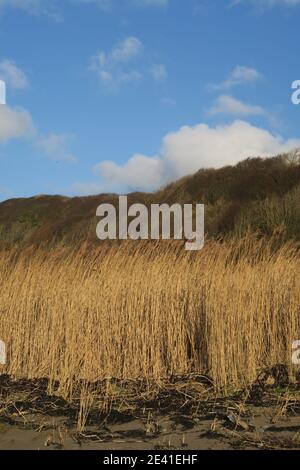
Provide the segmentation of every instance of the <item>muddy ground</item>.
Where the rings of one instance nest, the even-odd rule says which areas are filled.
[[[60,397],[46,395],[46,382],[15,382],[3,375],[0,379],[0,450],[192,450],[275,449],[300,449],[300,385],[283,386],[263,384],[230,397],[214,397],[204,388],[202,383],[196,381],[178,384],[168,390],[159,390],[155,393],[147,394],[140,390],[140,398],[135,401],[114,400],[107,411],[92,411],[84,427],[78,427],[78,405],[71,406]]]
[[[182,415],[157,417],[158,431],[152,434],[147,434],[145,427],[145,421],[133,419],[129,422],[116,424],[100,429],[95,427],[87,429],[84,433],[77,433],[76,430],[65,426],[63,419],[59,420],[48,417],[43,417],[43,425],[39,423],[36,429],[29,429],[21,425],[11,425],[3,423],[0,426],[0,449],[5,450],[142,450],[222,450],[245,449],[300,449],[300,416],[295,416],[280,418],[274,425],[272,421],[275,409],[254,409],[254,414],[250,422],[255,428],[250,430],[236,429],[229,427],[227,422],[221,419],[203,418],[192,418]]]

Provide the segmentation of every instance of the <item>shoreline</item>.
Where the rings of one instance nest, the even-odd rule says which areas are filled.
[[[159,396],[142,395],[126,401],[124,397],[112,398],[107,406],[107,411],[96,409],[83,409],[81,402],[69,404],[61,397],[56,395],[50,396],[46,394],[47,381],[12,381],[6,376],[0,376],[0,449],[5,450],[145,450],[245,450],[258,449],[265,450],[300,449],[300,385],[282,386],[278,383],[273,385],[263,384],[260,390],[255,385],[250,389],[228,397],[218,397],[210,393],[206,385],[201,384],[202,390],[193,388],[190,382],[178,384],[177,392],[169,390],[161,391]],[[188,400],[187,387],[191,393]]]

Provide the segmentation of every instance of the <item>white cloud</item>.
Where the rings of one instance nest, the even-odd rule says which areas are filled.
[[[251,116],[259,116],[263,117],[268,120],[272,127],[277,128],[279,127],[279,122],[277,116],[272,113],[266,109],[258,105],[252,105],[236,99],[230,95],[222,95],[217,98],[212,106],[207,111],[209,115],[214,116],[218,115],[240,117],[238,118],[243,118]]]
[[[122,167],[111,161],[105,161],[100,163],[94,167],[94,171],[106,181],[111,183],[113,187],[119,186],[123,179],[126,181],[126,185],[130,187],[136,187],[138,190],[143,188],[149,190],[152,188],[153,182],[157,176],[160,170],[160,161],[158,157],[147,157],[143,155],[136,154]]]
[[[129,160],[125,165],[121,166],[112,161],[102,161],[93,168],[95,175],[99,177],[101,181],[84,183],[85,182],[78,182],[73,185],[73,191],[82,194],[96,194],[101,192],[122,191],[132,190],[151,191],[153,188],[153,182],[156,181],[158,187],[162,181],[161,179],[161,162],[159,157],[149,157],[137,154],[130,158]]]
[[[31,143],[38,148],[50,158],[56,161],[64,161],[73,162],[77,160],[74,156],[68,149],[68,144],[72,136],[64,134],[51,134],[45,138],[41,138],[38,132],[35,128],[30,114],[25,110],[19,108],[13,109],[5,104],[0,104],[0,143],[4,143],[12,139],[27,137],[31,137]],[[0,78],[4,78],[7,84],[13,89],[24,88],[28,86],[28,82],[24,73],[17,67],[13,61],[6,61],[0,62]]]
[[[41,150],[46,156],[53,160],[57,162],[65,162],[74,163],[78,160],[68,149],[69,142],[72,138],[72,136],[65,134],[56,134],[54,133],[44,138],[39,139],[36,143],[37,148]]]
[[[105,57],[105,54],[103,55],[104,63],[107,62],[112,64],[127,63],[142,53],[143,49],[143,45],[141,41],[135,37],[128,37],[122,42],[112,50],[108,57]]]
[[[153,158],[138,154],[133,156],[125,165],[119,165],[111,161],[99,163],[94,169],[100,180],[92,183],[78,183],[73,187],[74,191],[84,194],[114,191],[149,190],[156,189],[168,182],[188,174],[192,174],[201,168],[218,167],[234,164],[248,157],[254,156],[268,157],[300,146],[300,139],[285,139],[262,128],[256,127],[246,122],[238,120],[230,124],[211,127],[206,124],[200,124],[193,127],[185,126],[174,132],[167,134],[164,139],[159,154]]]
[[[265,116],[269,114],[263,107],[256,105],[251,105],[238,100],[233,97],[229,95],[221,95],[216,99],[214,105],[207,111],[211,115],[230,115],[242,117],[249,116]]]
[[[0,143],[4,143],[11,139],[26,137],[33,135],[35,131],[32,120],[30,114],[26,111],[22,109],[13,109],[6,105],[0,105]]]
[[[123,84],[138,82],[143,78],[144,71],[142,71],[143,65],[145,69],[145,60],[143,60],[144,46],[142,42],[134,36],[131,36],[126,38],[114,47],[108,52],[102,50],[92,57],[90,62],[89,69],[96,73],[101,85],[107,89],[113,91],[118,91]],[[158,82],[163,82],[167,80],[168,74],[165,64],[153,64],[150,70],[150,73],[153,79]]]
[[[239,85],[248,84],[256,82],[262,78],[262,76],[256,69],[244,66],[237,65],[233,70],[227,78],[223,82],[215,84],[211,84],[210,87],[217,90],[227,90],[234,87]]]
[[[166,66],[162,64],[156,64],[152,66],[151,72],[153,79],[159,82],[162,82],[167,80],[168,76],[168,74]]]
[[[131,63],[140,56],[142,55],[144,47],[141,41],[135,37],[128,37],[107,53],[103,51],[98,52],[94,57],[92,57],[91,63],[89,68],[96,73],[102,85],[115,90],[119,88],[122,84],[126,83],[139,81],[142,77],[142,73],[131,67]]]
[[[12,89],[23,89],[28,87],[29,83],[27,78],[24,72],[18,67],[14,61],[10,60],[3,60],[0,64],[0,79],[4,80],[8,86]]]

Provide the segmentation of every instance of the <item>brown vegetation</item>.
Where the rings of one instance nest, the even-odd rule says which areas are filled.
[[[191,176],[187,176],[169,185],[158,192],[149,194],[135,193],[129,195],[129,204],[137,202],[149,205],[153,203],[204,203],[206,207],[206,232],[211,237],[217,238],[234,234],[243,235],[250,229],[262,235],[270,235],[280,227],[284,227],[283,240],[293,239],[300,240],[300,232],[300,163],[291,159],[290,154],[268,159],[248,159],[233,167],[229,166],[217,170],[213,169],[202,170]],[[96,219],[96,209],[99,204],[107,202],[117,204],[118,196],[106,194],[97,196],[69,198],[58,196],[39,196],[27,199],[16,199],[0,203],[0,248],[35,245],[35,246],[72,245],[85,242],[98,243],[95,233]]]
[[[48,393],[59,395],[71,405],[77,403],[79,429],[83,429],[89,410],[96,406],[107,411],[115,400],[122,404],[124,389],[139,394],[134,384],[143,383],[144,391],[164,390],[174,377],[205,377],[211,391],[222,394],[250,387],[262,371],[279,364],[287,374],[286,383],[295,379],[296,370],[291,366],[292,342],[300,338],[300,323],[299,237],[300,229],[300,165],[287,163],[285,158],[247,160],[235,167],[201,171],[151,195],[131,194],[128,202],[197,202],[206,204],[207,243],[201,252],[185,252],[183,242],[95,242],[95,213],[98,203],[115,201],[118,197],[106,195],[87,198],[38,197],[30,199],[6,201],[0,205],[0,339],[6,342],[8,350],[8,363],[0,372],[16,379],[37,380],[46,379]],[[195,399],[198,388],[192,384],[190,394]]]
[[[249,237],[224,244],[209,241],[203,251],[196,253],[186,253],[180,243],[175,247],[167,242],[157,244],[126,242],[91,250],[86,246],[79,249],[27,250],[21,253],[3,251],[0,255],[0,314],[1,338],[8,344],[8,363],[3,372],[18,378],[48,378],[52,384],[58,381],[60,395],[72,401],[72,393],[79,381],[94,382],[108,379],[160,381],[175,375],[197,373],[210,377],[216,390],[225,392],[245,387],[252,383],[261,369],[282,363],[291,371],[292,342],[298,338],[300,330],[299,308],[300,304],[299,257],[298,248],[291,243],[275,250],[272,242]]]

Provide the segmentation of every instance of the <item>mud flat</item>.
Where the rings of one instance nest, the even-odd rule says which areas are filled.
[[[281,386],[264,384],[254,385],[252,389],[235,394],[230,397],[216,397],[197,389],[190,384],[183,384],[176,389],[160,391],[159,394],[143,395],[130,402],[123,399],[110,404],[110,408],[107,412],[91,409],[84,423],[80,414],[80,406],[74,404],[70,405],[60,397],[46,395],[46,381],[30,381],[14,382],[7,377],[0,377],[0,449],[5,450],[160,450],[188,450],[279,449],[300,449],[300,385]]]
[[[28,429],[28,422],[23,425],[12,425],[5,423],[0,424],[0,449],[5,450],[144,450],[222,450],[245,449],[300,449],[300,416],[279,417],[273,425],[272,423],[278,409],[271,407],[267,409],[261,408],[253,409],[252,425],[248,430],[238,426],[231,426],[228,420],[208,417],[196,418],[181,415],[156,416],[157,430],[152,432],[146,430],[145,419],[133,419],[129,422],[110,425],[101,428],[93,427],[89,428],[84,432],[78,433],[75,428],[66,426],[63,419],[51,419],[51,417],[43,417],[43,423],[36,423],[36,429]],[[26,418],[36,420],[37,416]]]

